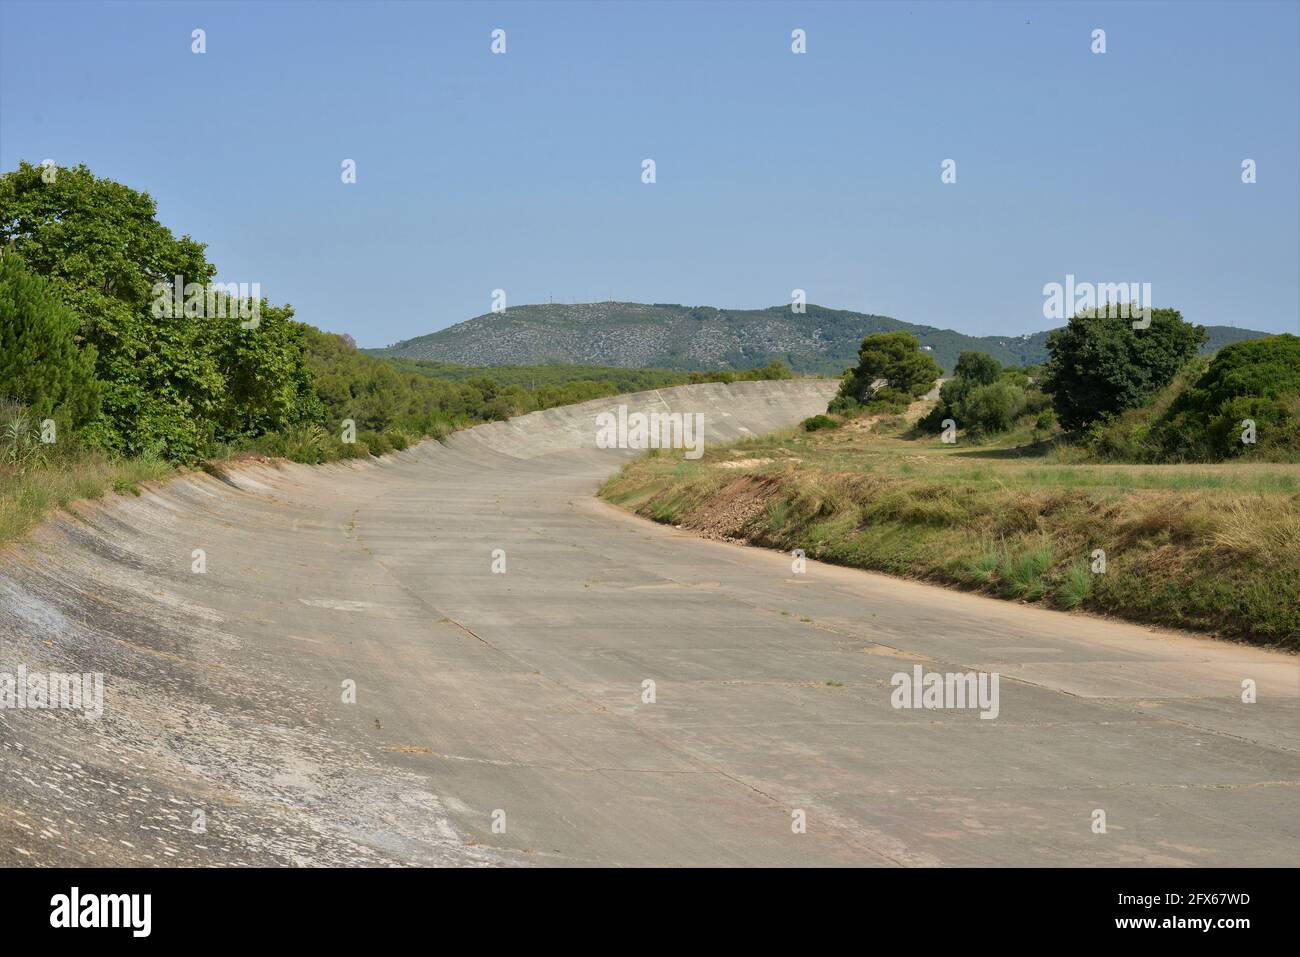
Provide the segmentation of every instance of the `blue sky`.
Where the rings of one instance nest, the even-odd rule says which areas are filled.
[[[271,301],[293,303],[299,318],[374,346],[425,333],[488,311],[493,288],[505,288],[509,303],[607,299],[756,308],[788,302],[792,288],[806,288],[809,301],[980,334],[1019,334],[1044,328],[1042,286],[1050,281],[1151,282],[1156,306],[1177,306],[1190,321],[1300,332],[1300,5],[1293,2],[1064,4],[927,3],[731,4],[669,3],[28,3],[0,2],[0,169],[51,158],[150,192],[166,225],[206,243],[223,281],[258,281]],[[1258,162],[1258,183],[1240,183],[1242,159]],[[507,54],[491,55],[492,29],[506,29]],[[790,52],[792,29],[807,30],[807,54]],[[357,184],[340,183],[342,160],[357,160]],[[1106,30],[1106,54],[1090,53],[1092,29]],[[191,54],[192,29],[206,30],[207,53]],[[940,163],[956,160],[957,183],[940,183]],[[642,159],[656,160],[657,183],[641,183]]]

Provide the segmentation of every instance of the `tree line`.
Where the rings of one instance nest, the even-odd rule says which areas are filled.
[[[499,381],[482,369],[450,376],[416,363],[395,363],[362,353],[350,337],[332,334],[295,320],[293,306],[244,297],[245,287],[218,284],[204,244],[161,225],[153,197],[79,167],[37,166],[24,162],[0,178],[0,398],[21,409],[24,431],[32,421],[51,421],[59,434],[114,455],[188,462],[243,451],[262,451],[311,462],[403,447],[420,436],[441,436],[461,426],[628,391],[699,381],[787,377],[790,371],[779,363],[749,372],[677,373],[654,370],[558,375],[532,369],[532,383]],[[357,442],[344,442],[345,422],[355,429]]]
[[[1212,357],[1197,357],[1207,331],[1185,320],[1177,309],[1151,309],[1148,325],[1136,328],[1130,320],[1095,309],[1075,316],[1048,338],[1049,359],[1043,367],[1003,367],[995,358],[979,352],[962,352],[952,378],[942,384],[937,403],[919,423],[921,431],[939,431],[946,421],[973,437],[994,435],[1031,422],[1038,438],[1060,427],[1066,440],[1103,459],[1143,462],[1221,461],[1246,456],[1283,460],[1300,458],[1300,337],[1287,334],[1229,344]],[[942,370],[909,333],[898,331],[867,336],[862,342],[857,366],[845,371],[828,413],[850,417],[865,411],[898,413],[932,388]],[[834,421],[820,416],[809,430],[829,427]]]

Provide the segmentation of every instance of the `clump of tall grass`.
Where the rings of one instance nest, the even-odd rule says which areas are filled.
[[[987,584],[991,582],[998,569],[1001,559],[1001,554],[998,548],[990,546],[977,554],[969,563],[968,567],[969,575],[977,585]]]
[[[1038,601],[1047,594],[1050,586],[1047,576],[1055,563],[1055,555],[1051,544],[1045,540],[1018,549],[1006,548],[999,559],[996,571],[1002,591],[1010,597],[1019,598],[1032,602]]]
[[[767,530],[771,533],[778,533],[786,523],[788,515],[788,504],[785,498],[781,497],[770,501],[767,506],[768,521]]]
[[[1091,591],[1093,583],[1093,574],[1090,562],[1086,559],[1080,558],[1071,563],[1067,568],[1054,594],[1054,599],[1057,605],[1068,610],[1076,608],[1082,604]]]
[[[14,400],[0,400],[0,467],[22,474],[47,463],[47,443],[41,442],[41,435],[25,406]]]

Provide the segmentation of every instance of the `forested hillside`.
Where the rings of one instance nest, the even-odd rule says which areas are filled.
[[[855,363],[860,341],[871,333],[908,331],[948,374],[963,351],[982,351],[1005,365],[1035,365],[1046,361],[1049,330],[1025,336],[970,336],[952,330],[904,322],[890,317],[828,308],[810,304],[799,314],[786,305],[757,310],[738,310],[656,303],[601,302],[597,303],[523,305],[479,316],[433,333],[369,351],[376,355],[486,366],[544,363],[561,363],[683,370],[752,368],[780,359],[796,372],[837,376]],[[1253,330],[1211,325],[1204,351],[1213,351],[1228,343],[1267,335]]]

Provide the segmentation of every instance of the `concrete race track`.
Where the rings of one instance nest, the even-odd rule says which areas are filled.
[[[1023,865],[1294,865],[1300,857],[1300,658],[1257,649],[1017,605],[811,562],[796,576],[789,556],[704,540],[622,514],[592,497],[629,452],[594,449],[595,411],[617,405],[704,413],[710,442],[768,431],[822,410],[834,384],[808,381],[688,387],[571,407],[470,430],[375,462],[318,467],[246,465],[224,479],[199,474],[57,517],[0,556],[0,672],[103,672],[106,703],[98,721],[64,710],[0,710],[0,864]],[[890,676],[919,664],[927,671],[999,673],[999,711],[894,709]],[[1258,703],[1241,702],[1244,680],[1256,682]],[[504,551],[505,574],[492,572],[495,549]],[[1096,810],[1105,811],[1106,833],[1093,833]],[[205,552],[206,572],[194,572],[194,549]]]

